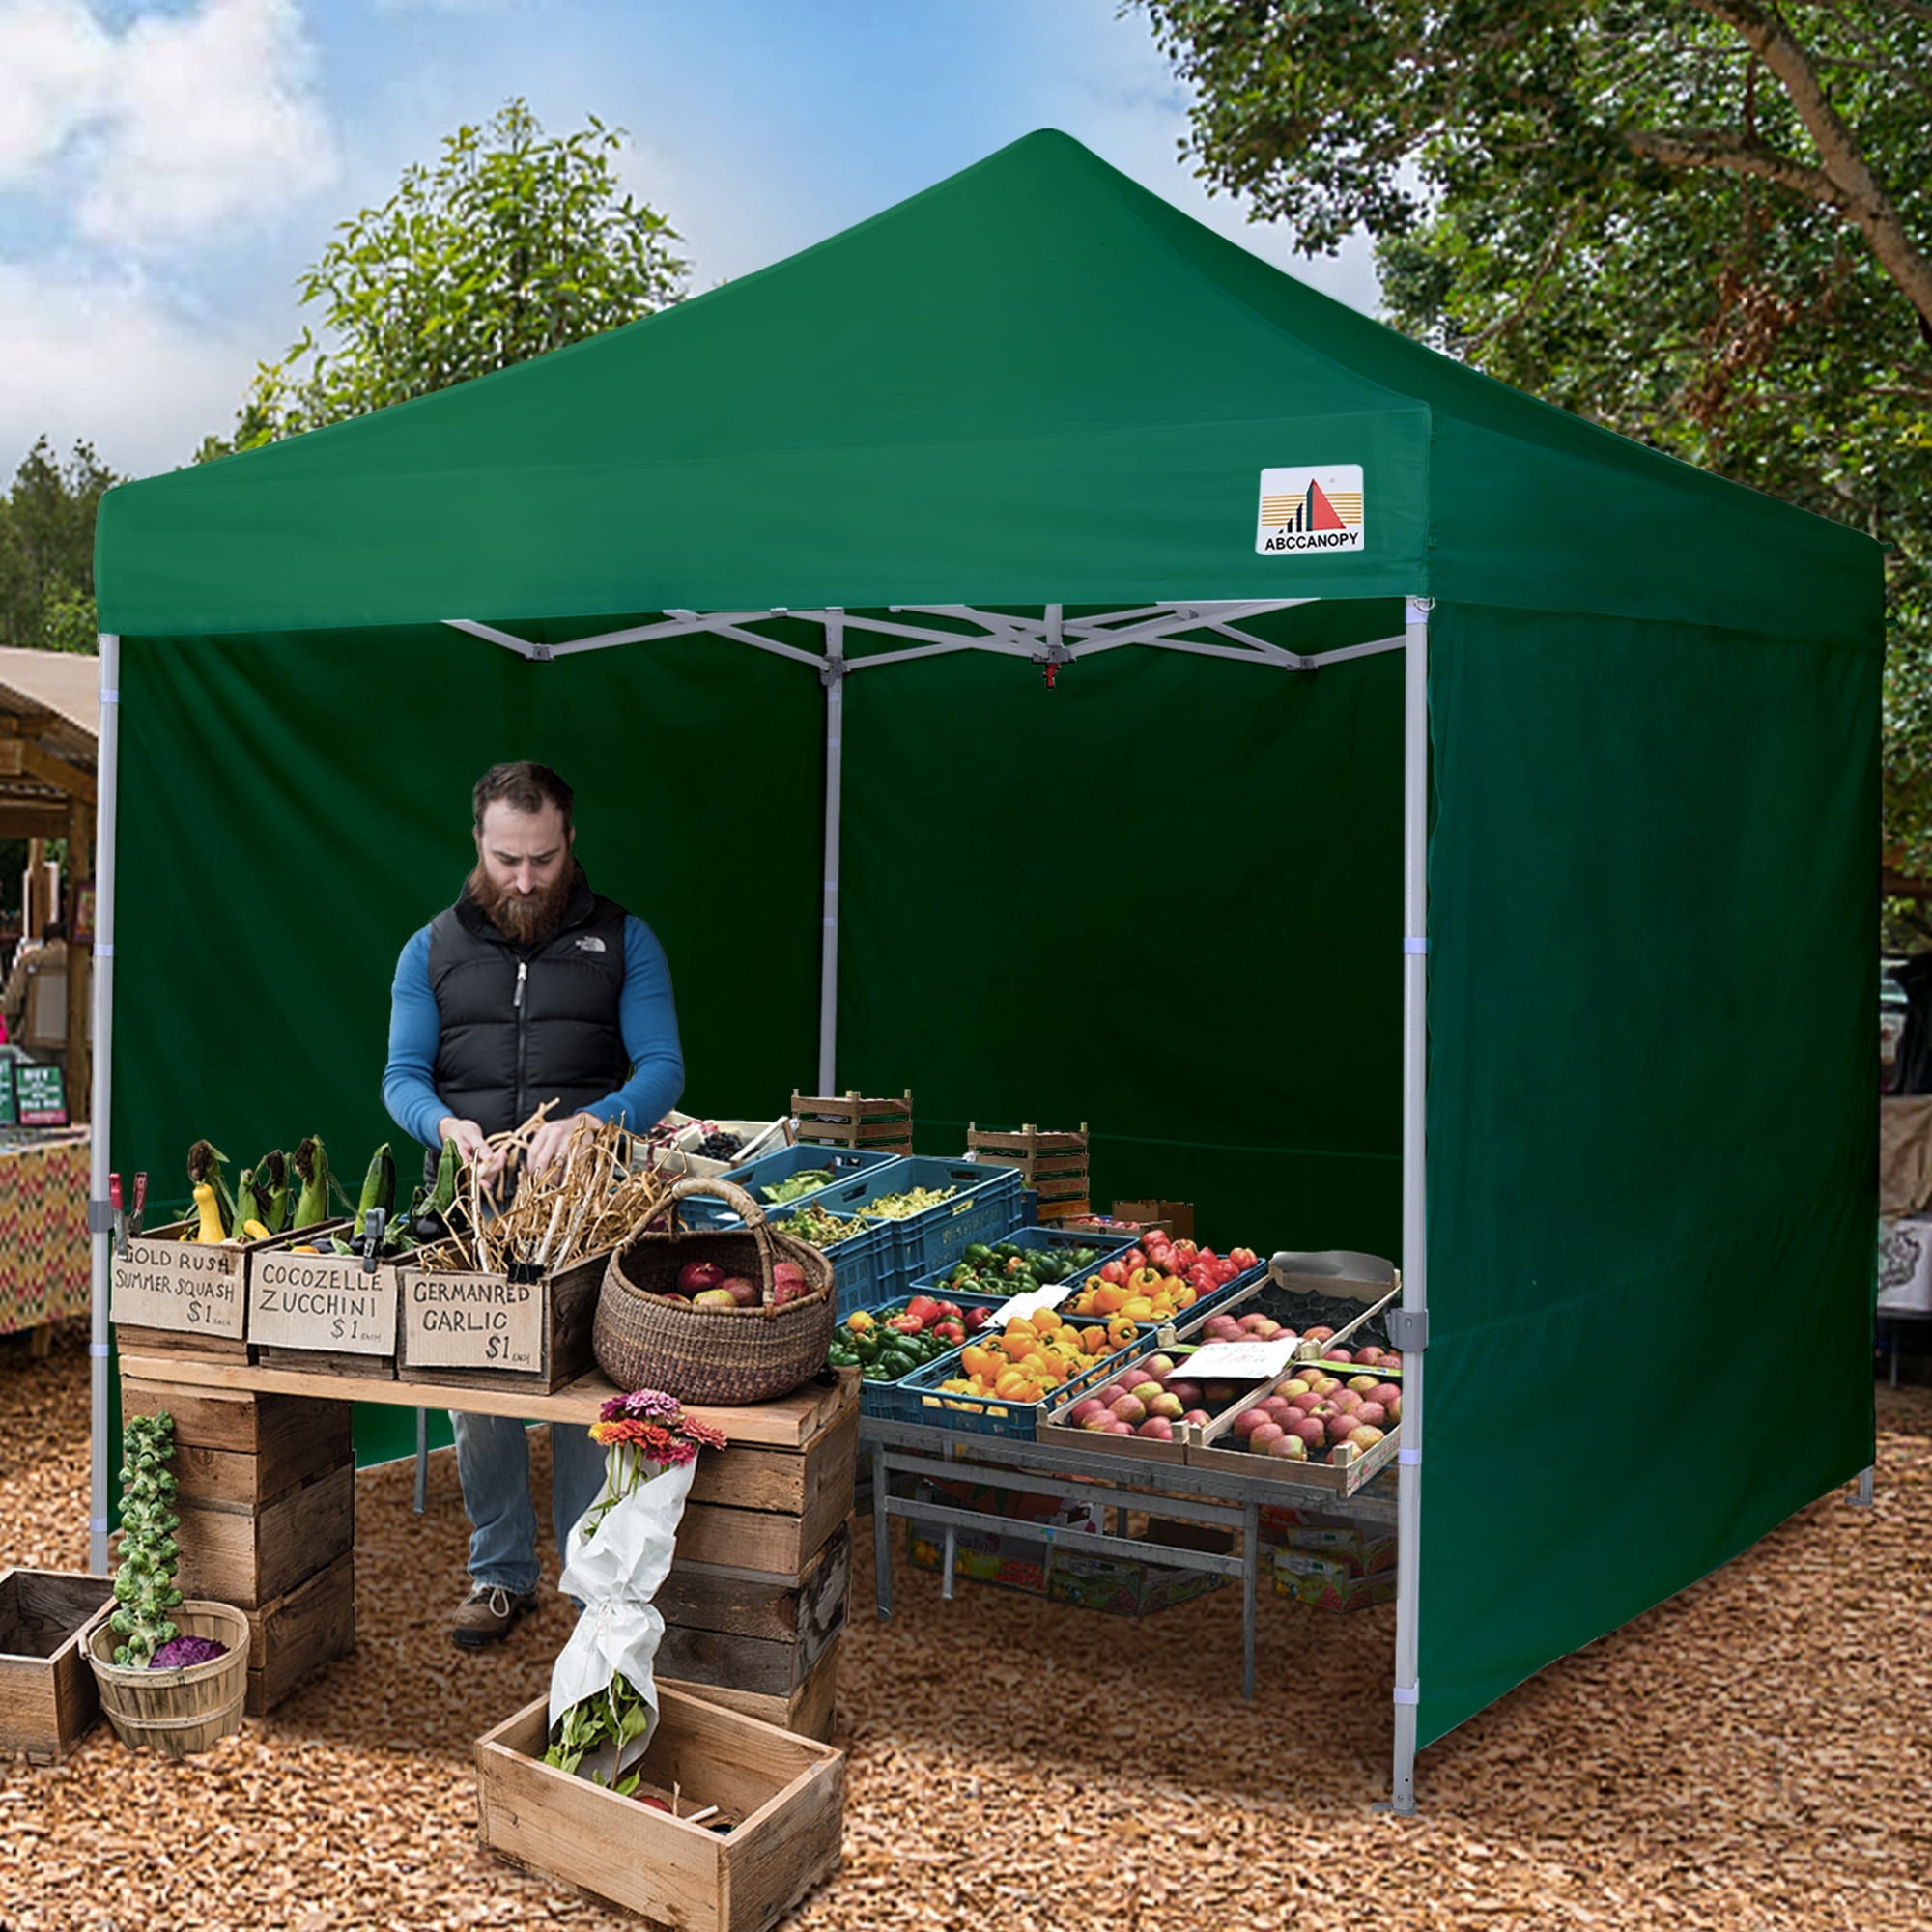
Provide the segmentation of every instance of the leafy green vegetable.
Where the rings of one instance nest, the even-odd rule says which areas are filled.
[[[164,1411],[151,1417],[128,1417],[124,1424],[125,1463],[121,1471],[123,1539],[113,1590],[116,1606],[110,1620],[111,1629],[128,1640],[116,1648],[113,1662],[127,1668],[150,1664],[156,1651],[181,1634],[167,1612],[183,1603],[183,1593],[173,1585],[180,1550],[174,1535],[181,1521],[173,1507],[178,1486],[168,1467],[175,1451],[173,1416]]]
[[[614,1674],[607,1690],[569,1708],[559,1721],[555,1737],[544,1754],[543,1762],[573,1776],[582,1775],[579,1769],[584,1757],[614,1744],[620,1758],[625,1746],[646,1734],[652,1720],[652,1710],[622,1673]],[[639,1774],[636,1769],[612,1787],[621,1795],[629,1795],[637,1786]],[[602,1785],[603,1777],[593,1770],[589,1780]]]
[[[763,1186],[760,1190],[768,1204],[776,1206],[788,1204],[831,1184],[834,1177],[829,1170],[802,1170],[779,1183]]]

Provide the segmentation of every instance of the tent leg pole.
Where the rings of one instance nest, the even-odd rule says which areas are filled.
[[[821,994],[817,1092],[828,1094],[837,1093],[837,1039],[843,685],[845,673],[842,650],[843,612],[828,611],[826,622],[827,662],[822,673],[826,690],[826,797],[823,856]]]
[[[1859,1475],[1854,1506],[1868,1508],[1873,1507],[1875,1471],[1874,1467],[1868,1466]]]
[[[1406,1324],[1427,1320],[1426,1199],[1427,946],[1428,942],[1427,850],[1430,776],[1428,600],[1408,599],[1406,609],[1403,1066],[1403,1311]],[[1424,1348],[1411,1339],[1404,1350],[1403,1445],[1398,1453],[1398,1559],[1395,1679],[1395,1734],[1390,1808],[1396,1815],[1413,1816],[1419,1703],[1418,1634]]]
[[[116,846],[120,701],[120,639],[117,634],[99,634],[100,696],[98,746],[98,805],[95,847],[96,884],[93,962],[93,1048],[90,1155],[90,1204],[91,1265],[89,1569],[97,1575],[108,1571],[110,1355],[109,1294],[113,1231],[110,1189]]]

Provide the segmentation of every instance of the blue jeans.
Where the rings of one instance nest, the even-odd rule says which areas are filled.
[[[477,1586],[504,1588],[520,1596],[535,1590],[541,1577],[536,1548],[536,1517],[530,1492],[529,1453],[525,1423],[512,1418],[451,1412],[465,1511],[472,1526],[468,1569]],[[561,1556],[570,1530],[601,1492],[605,1477],[607,1450],[591,1440],[584,1425],[574,1422],[553,1427],[553,1510],[557,1547]]]

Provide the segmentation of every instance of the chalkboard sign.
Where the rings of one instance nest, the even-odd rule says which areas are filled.
[[[58,1066],[19,1063],[14,1066],[17,1123],[27,1126],[65,1126],[68,1122],[63,1070]]]
[[[0,1126],[11,1126],[16,1124],[16,1115],[14,1082],[14,1063],[11,1060],[0,1060]]]

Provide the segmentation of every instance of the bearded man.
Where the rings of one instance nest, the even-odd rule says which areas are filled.
[[[457,901],[411,938],[395,975],[384,1101],[395,1122],[436,1155],[446,1138],[491,1180],[502,1164],[488,1137],[516,1126],[548,1100],[553,1107],[525,1158],[529,1173],[541,1174],[558,1157],[580,1116],[645,1130],[663,1118],[682,1094],[684,1071],[668,970],[658,940],[640,920],[592,891],[574,852],[572,787],[547,766],[522,761],[493,766],[472,790],[476,861]],[[539,1570],[526,1427],[516,1419],[452,1414],[464,1502],[472,1528],[469,1564],[471,1586],[450,1622],[458,1646],[477,1649],[501,1640],[536,1605]],[[605,1456],[582,1427],[553,1431],[553,1507],[557,1548],[601,1489]]]

